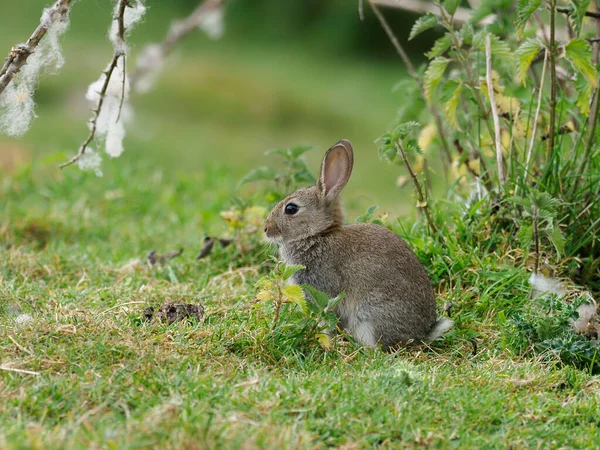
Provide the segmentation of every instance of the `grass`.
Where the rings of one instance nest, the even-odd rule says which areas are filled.
[[[149,165],[129,167],[115,160],[104,169],[112,175],[99,179],[89,174],[56,172],[34,164],[4,175],[1,192],[4,213],[0,225],[1,252],[0,281],[0,360],[3,366],[33,371],[37,376],[0,370],[0,392],[2,397],[0,446],[8,448],[152,448],[388,448],[430,446],[445,448],[549,447],[592,448],[599,444],[597,406],[600,395],[600,380],[578,369],[517,357],[503,346],[496,319],[499,310],[510,311],[509,295],[525,300],[526,290],[515,290],[524,276],[518,269],[495,267],[493,261],[480,261],[486,282],[451,290],[444,295],[456,303],[456,329],[432,349],[411,349],[390,355],[341,342],[333,353],[316,346],[292,345],[287,337],[270,331],[273,306],[255,301],[253,283],[268,271],[268,252],[261,246],[242,256],[235,247],[217,248],[207,260],[194,261],[204,233],[224,235],[229,231],[218,212],[229,207],[233,180],[224,168],[212,167],[197,175],[170,175]],[[143,308],[169,301],[203,302],[207,314],[202,322],[166,324],[142,321]],[[125,267],[154,248],[161,253],[183,246],[185,253],[165,267]],[[32,315],[33,321],[21,325],[14,319],[22,314]],[[477,338],[479,352],[473,356],[470,338]]]
[[[125,154],[117,160],[105,161],[103,179],[71,168],[62,172],[55,168],[84,138],[87,113],[80,95],[108,56],[102,25],[84,32],[87,14],[102,6],[93,2],[78,2],[66,47],[68,65],[58,77],[43,77],[38,97],[39,117],[25,139],[0,139],[0,448],[409,448],[594,448],[600,446],[598,410],[600,379],[584,370],[562,365],[547,355],[521,357],[513,352],[510,319],[524,304],[533,305],[519,255],[494,246],[492,218],[472,214],[468,219],[481,225],[460,228],[439,243],[421,235],[418,228],[402,230],[424,260],[439,291],[438,302],[453,301],[455,328],[431,348],[406,349],[391,355],[340,340],[330,353],[307,341],[296,342],[282,330],[293,330],[294,310],[281,313],[290,326],[272,331],[273,306],[256,301],[254,283],[270,270],[269,251],[253,234],[249,251],[217,246],[208,259],[194,260],[205,236],[232,233],[218,213],[233,206],[238,195],[261,207],[267,205],[257,188],[235,190],[240,176],[255,165],[271,162],[260,155],[270,147],[313,143],[319,148],[308,156],[314,172],[323,149],[343,136],[357,144],[357,169],[344,195],[352,219],[374,202],[398,214],[410,206],[392,186],[399,169],[378,162],[372,139],[383,132],[397,104],[389,89],[398,75],[393,67],[320,58],[302,50],[290,52],[228,41],[186,49],[151,94],[134,99],[137,120],[127,137]],[[207,311],[203,321],[170,324],[143,321],[143,309],[170,301],[202,303]],[[149,268],[144,261],[150,249],[162,253],[182,247],[185,253],[165,266]],[[155,39],[171,16],[165,13],[162,21],[151,15],[139,41]],[[0,25],[2,43],[20,40]],[[25,323],[16,319],[25,313],[33,319]],[[25,2],[35,12],[39,5]]]

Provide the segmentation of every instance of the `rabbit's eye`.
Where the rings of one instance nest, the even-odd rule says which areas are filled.
[[[293,215],[297,213],[299,210],[299,206],[293,203],[288,203],[285,207],[284,212],[285,210],[285,214],[289,215]]]

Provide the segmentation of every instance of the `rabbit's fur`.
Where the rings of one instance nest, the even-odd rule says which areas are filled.
[[[388,349],[401,343],[430,341],[438,337],[453,324],[447,320],[437,321],[435,297],[428,275],[417,257],[403,240],[387,228],[374,224],[343,225],[343,214],[338,195],[349,179],[353,164],[353,151],[350,141],[342,140],[329,149],[323,160],[319,179],[315,185],[297,190],[276,205],[267,218],[264,229],[268,238],[278,244],[282,259],[288,264],[301,264],[306,268],[294,274],[293,283],[309,284],[333,297],[343,292],[345,298],[335,307],[341,326],[364,345],[374,347],[379,344]]]

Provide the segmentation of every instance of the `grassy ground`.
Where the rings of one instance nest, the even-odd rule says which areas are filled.
[[[314,170],[323,149],[341,137],[349,137],[358,145],[357,170],[344,194],[352,218],[374,202],[400,213],[406,205],[392,186],[398,172],[377,161],[372,139],[383,132],[397,105],[389,90],[397,76],[396,68],[320,58],[300,50],[291,52],[231,42],[186,49],[152,94],[134,100],[138,120],[129,133],[123,158],[105,163],[103,179],[71,168],[61,172],[55,168],[83,140],[87,113],[80,96],[109,55],[101,40],[105,27],[94,25],[84,33],[86,7],[103,9],[98,2],[78,2],[71,37],[66,43],[68,64],[60,76],[41,80],[38,117],[30,133],[22,140],[0,137],[0,365],[0,448],[414,448],[594,448],[600,446],[598,410],[600,379],[583,371],[512,354],[500,323],[528,299],[527,274],[512,265],[502,265],[490,254],[438,256],[432,271],[438,275],[447,269],[452,287],[440,292],[439,303],[450,300],[456,304],[456,328],[431,349],[412,349],[389,355],[340,342],[332,353],[308,342],[293,343],[285,334],[271,331],[273,305],[256,302],[254,282],[270,270],[268,250],[261,245],[243,254],[236,246],[216,247],[209,259],[194,260],[205,234],[223,236],[231,232],[220,216],[238,194],[264,206],[264,201],[250,189],[239,193],[234,187],[242,174],[263,161],[261,153],[271,147],[313,143],[320,149],[309,156]],[[170,301],[201,302],[207,310],[203,321],[168,325],[142,321],[144,308]],[[185,252],[166,266],[149,268],[144,261],[150,249],[163,253],[183,247]],[[166,12],[162,22],[150,17],[141,39],[154,39],[170,16]],[[6,47],[21,39],[0,25],[0,42]],[[40,6],[26,1],[35,16]],[[479,346],[473,356],[472,338]]]
[[[599,444],[597,407],[600,396],[600,380],[576,369],[555,367],[529,359],[522,360],[504,350],[494,327],[498,280],[462,288],[456,330],[433,349],[403,351],[394,355],[352,347],[352,343],[341,343],[335,352],[325,352],[317,346],[290,343],[282,336],[271,333],[272,307],[255,301],[253,283],[268,271],[266,250],[259,248],[243,256],[235,247],[216,248],[210,258],[197,262],[193,259],[205,232],[224,236],[229,230],[217,213],[231,205],[227,171],[217,168],[192,176],[170,176],[149,165],[134,168],[115,163],[105,169],[112,176],[101,179],[75,172],[66,176],[34,166],[4,177],[0,193],[4,211],[0,225],[1,252],[0,293],[0,360],[5,367],[34,371],[36,375],[0,370],[0,394],[2,398],[0,447],[11,448],[325,448],[388,448],[430,446],[445,448],[593,448]],[[207,312],[204,321],[167,325],[142,321],[143,308],[169,301],[203,302]],[[143,261],[151,248],[162,253],[183,246],[184,254],[167,266],[149,269]],[[491,317],[480,324],[471,313],[482,303]],[[465,336],[475,336],[480,345],[476,356]],[[28,313],[34,320],[21,324],[15,318]],[[470,299],[476,289],[482,289],[474,304]],[[143,264],[129,264],[138,257]]]

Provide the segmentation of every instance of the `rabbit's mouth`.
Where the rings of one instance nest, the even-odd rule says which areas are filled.
[[[269,240],[278,244],[282,243],[282,236],[279,229],[275,223],[271,220],[267,219],[264,226],[264,231],[266,236]]]

